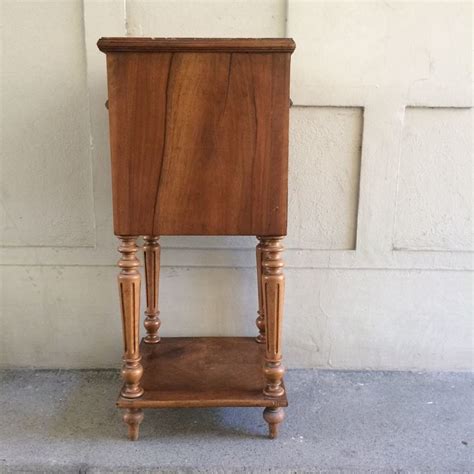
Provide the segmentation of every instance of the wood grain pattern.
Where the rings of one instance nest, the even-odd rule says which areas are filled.
[[[284,388],[282,383],[284,372],[284,368],[281,362],[282,357],[281,344],[281,338],[283,319],[285,282],[283,271],[283,265],[282,255],[283,247],[281,243],[282,237],[262,238],[263,298],[263,303],[266,333],[266,343],[265,364],[264,371],[266,382],[264,390],[264,394],[269,397],[281,397],[284,393]]]
[[[254,38],[155,38],[133,37],[108,37],[99,39],[97,44],[99,49],[104,52],[184,52],[249,52],[253,53],[262,52],[283,52],[292,53],[295,48],[295,44],[292,39],[284,38],[268,38],[270,39]]]
[[[102,38],[97,45],[107,56],[114,223],[114,232],[120,237],[119,286],[123,326],[124,348],[122,375],[124,382],[117,405],[125,410],[123,417],[131,440],[137,440],[144,408],[177,407],[265,407],[264,416],[271,438],[277,436],[287,402],[283,379],[281,343],[284,291],[284,283],[281,241],[287,226],[288,137],[290,57],[295,45],[290,39],[224,39]],[[158,235],[257,235],[259,240],[256,251],[259,306],[257,324],[259,335],[255,338],[159,338],[160,325],[158,304],[159,288],[160,250]],[[136,238],[144,235],[144,249],[147,303],[145,323],[146,335],[139,345],[140,278]]]
[[[223,52],[210,53],[194,52],[162,52],[145,54],[136,52],[109,52],[107,56],[115,234],[125,235],[285,235],[287,224],[287,180],[290,53],[274,52],[259,53]]]
[[[143,368],[140,362],[139,339],[140,297],[140,286],[141,278],[138,270],[139,264],[136,254],[138,248],[136,244],[136,237],[122,236],[120,245],[118,249],[122,256],[118,263],[121,270],[118,276],[118,280],[123,329],[124,347],[124,351],[122,371],[122,376],[124,383],[121,393],[122,397],[135,398],[139,397],[143,394],[143,390],[140,386],[140,382],[143,372]]]
[[[133,400],[120,397],[116,405],[122,408],[203,407],[233,406],[238,407],[272,407],[287,406],[288,402],[285,395],[271,398],[262,395],[265,382],[262,370],[265,352],[265,346],[256,343],[253,337],[208,337],[186,338],[169,338],[163,337],[159,344],[141,344],[141,350],[144,373],[141,384],[145,391],[142,397]]]

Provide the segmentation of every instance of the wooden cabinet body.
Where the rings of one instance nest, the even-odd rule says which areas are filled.
[[[132,440],[138,436],[138,426],[142,418],[141,408],[168,406],[267,406],[265,415],[274,435],[283,415],[280,407],[287,404],[283,388],[280,343],[284,284],[281,255],[281,239],[287,232],[288,134],[290,57],[295,45],[291,39],[186,39],[102,38],[97,45],[107,56],[108,96],[113,192],[114,232],[121,240],[121,272],[119,278],[125,347],[123,376],[125,382],[118,404],[127,410],[125,416]],[[160,235],[258,235],[257,261],[259,309],[257,342],[250,338],[178,338],[160,341],[158,333],[160,322],[158,315],[159,239]],[[136,241],[137,236],[145,236],[145,272],[147,289],[146,334],[140,351],[138,335],[140,277]],[[213,367],[214,379],[196,370],[199,365]],[[193,375],[184,378],[185,368],[191,367]],[[165,376],[173,377],[165,383],[159,380]],[[243,381],[233,382],[237,374]],[[248,355],[239,360],[238,353]]]

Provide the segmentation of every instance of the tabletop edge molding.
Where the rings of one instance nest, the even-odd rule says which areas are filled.
[[[156,38],[134,37],[104,37],[99,39],[97,45],[100,50],[105,53],[112,52],[187,52],[191,51],[200,52],[220,52],[265,53],[292,53],[295,48],[295,42],[290,38],[175,38]]]

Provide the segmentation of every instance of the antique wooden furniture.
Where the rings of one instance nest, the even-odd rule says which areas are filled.
[[[264,407],[264,417],[269,425],[270,437],[276,437],[287,401],[283,381],[281,341],[284,289],[282,239],[287,229],[287,183],[290,56],[296,46],[291,39],[169,39],[128,37],[99,39],[98,48],[107,54],[108,94],[113,191],[114,231],[120,240],[119,287],[125,348],[122,372],[124,383],[117,405],[125,410],[124,420],[128,425],[130,439],[137,440],[144,408],[177,407]],[[256,339],[245,337],[159,338],[158,286],[160,267],[160,235],[256,235],[259,241],[256,252],[259,302]],[[139,342],[140,282],[137,236],[144,236],[144,255],[146,287],[145,338]]]

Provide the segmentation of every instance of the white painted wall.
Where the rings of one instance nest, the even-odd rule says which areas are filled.
[[[290,220],[286,254],[287,294],[285,332],[286,366],[299,367],[466,370],[472,368],[472,250],[473,171],[472,164],[472,5],[467,2],[350,2],[281,0],[177,1],[107,0],[22,1],[1,1],[2,30],[1,85],[2,141],[0,231],[1,310],[0,325],[0,365],[8,367],[118,367],[121,355],[120,321],[115,279],[116,243],[112,230],[110,167],[107,128],[105,58],[94,45],[100,36],[150,36],[293,37],[298,45],[293,57],[290,162]],[[163,335],[255,335],[256,284],[252,238],[167,238],[163,238],[161,301]]]

